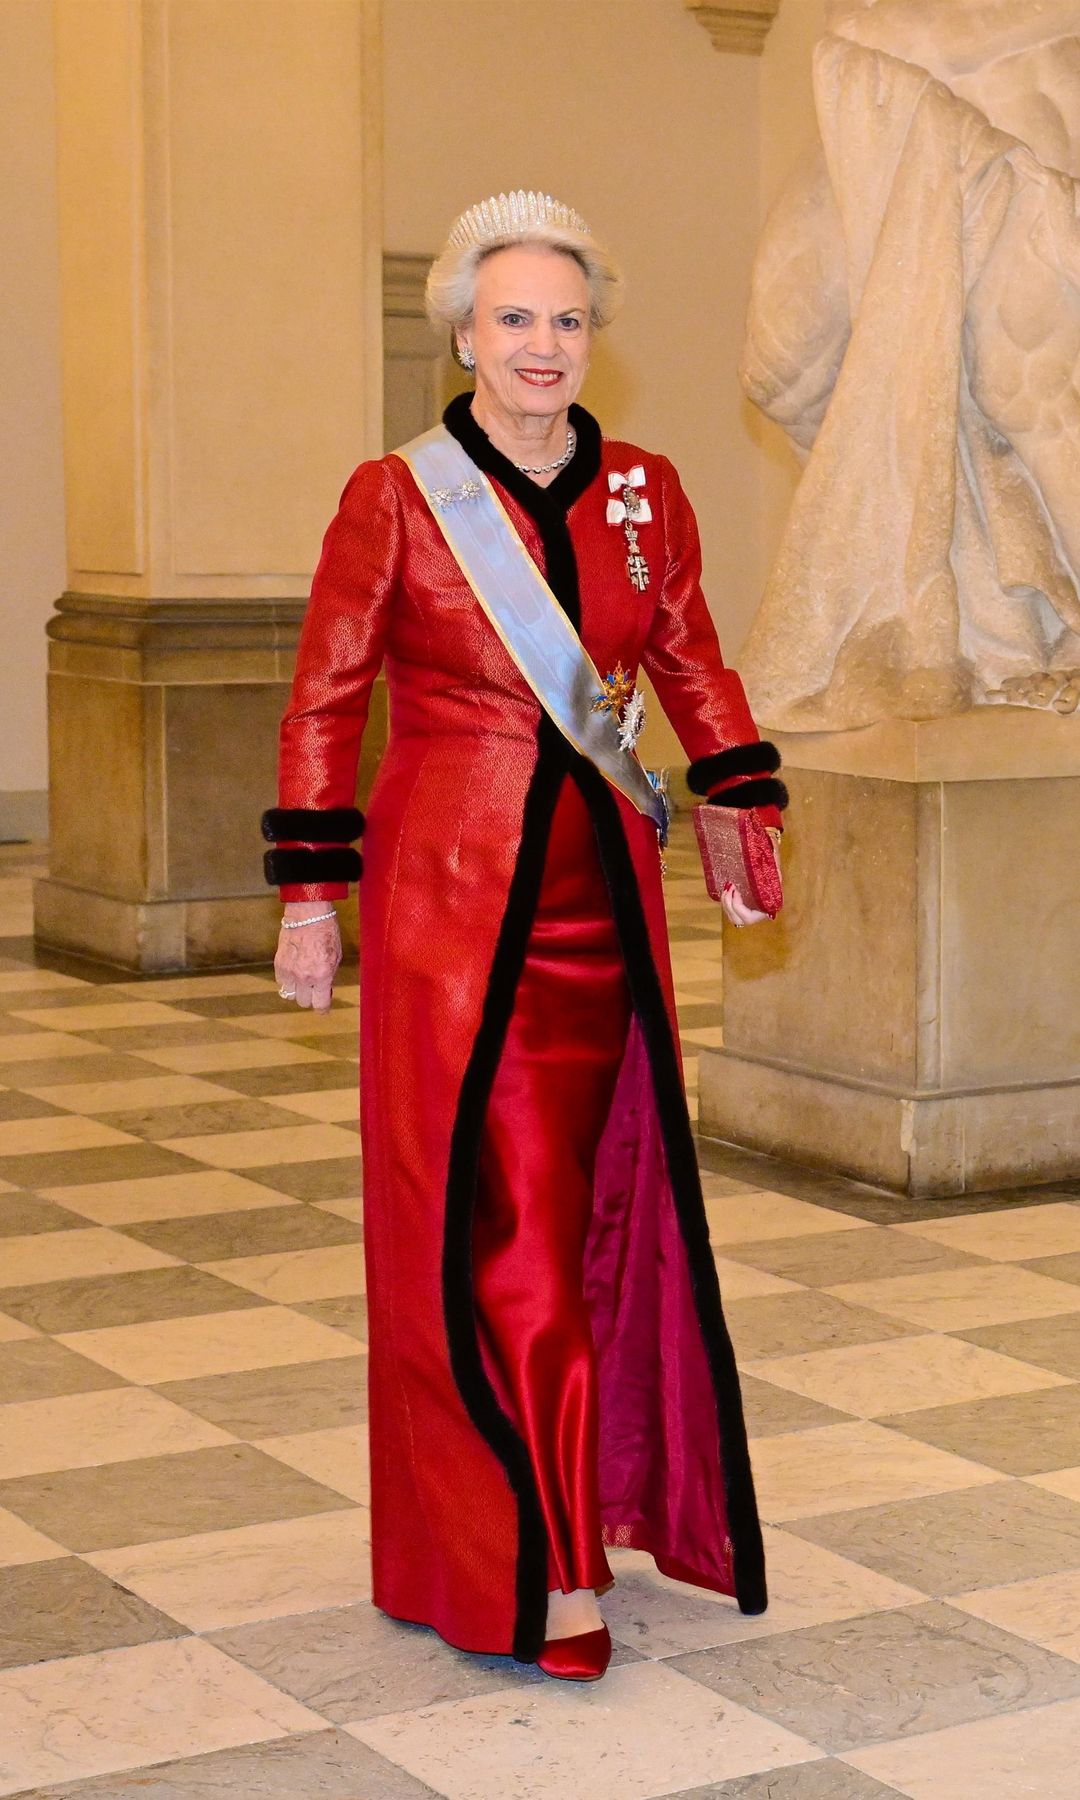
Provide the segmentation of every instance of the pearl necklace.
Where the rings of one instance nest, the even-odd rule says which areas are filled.
[[[557,459],[548,465],[534,466],[514,464],[518,471],[530,475],[541,475],[555,472],[561,469],[570,461],[576,450],[576,434],[572,426],[568,426],[567,433],[567,445],[563,454]]]

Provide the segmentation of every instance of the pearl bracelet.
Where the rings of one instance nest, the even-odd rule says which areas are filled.
[[[282,929],[288,930],[314,923],[337,919],[336,911],[332,910],[319,915],[314,915],[308,918],[290,921],[282,920]]]

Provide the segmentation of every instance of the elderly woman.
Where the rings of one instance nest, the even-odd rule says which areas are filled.
[[[606,1669],[611,1644],[596,1599],[612,1582],[607,1547],[645,1550],[665,1574],[765,1608],[763,1556],[734,1359],[724,1323],[683,1087],[661,881],[661,801],[632,749],[642,710],[632,677],[643,667],[682,741],[694,791],[779,831],[778,756],[759,739],[737,674],[726,668],[703,595],[695,518],[669,461],[607,439],[578,404],[593,334],[612,314],[619,278],[579,215],[544,195],[515,193],[476,206],[458,220],[429,277],[428,301],[477,387],[448,406],[442,426],[352,474],[324,541],[281,735],[279,806],[266,815],[267,871],[286,903],[276,970],[284,998],[325,1009],[341,951],[333,906],[362,868],[351,842],[365,832],[361,911],[361,1106],[369,1315],[373,1601],[391,1616],[430,1625],[461,1649],[512,1654],[562,1678],[594,1679]],[[373,679],[385,663],[391,728],[365,819],[353,808],[358,755]],[[732,886],[722,903],[736,924],[764,917]]]

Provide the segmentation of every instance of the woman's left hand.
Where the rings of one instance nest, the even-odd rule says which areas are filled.
[[[722,891],[720,903],[725,915],[733,925],[740,926],[762,922],[770,919],[772,915],[748,906],[734,884],[728,882]],[[779,846],[773,841],[773,852],[779,872],[780,865]]]
[[[770,918],[769,914],[749,907],[733,884],[728,883],[724,888],[721,897],[720,903],[726,917],[737,927],[764,921]]]

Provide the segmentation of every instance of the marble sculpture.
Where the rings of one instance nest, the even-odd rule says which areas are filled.
[[[742,379],[747,395],[789,434],[805,463],[771,576],[740,661],[755,712],[769,729],[837,731],[891,717],[930,718],[985,703],[1044,705],[1069,714],[1080,702],[1080,3],[1065,0],[832,0],[813,66],[820,142],[797,169],[767,221],[755,267]]]

